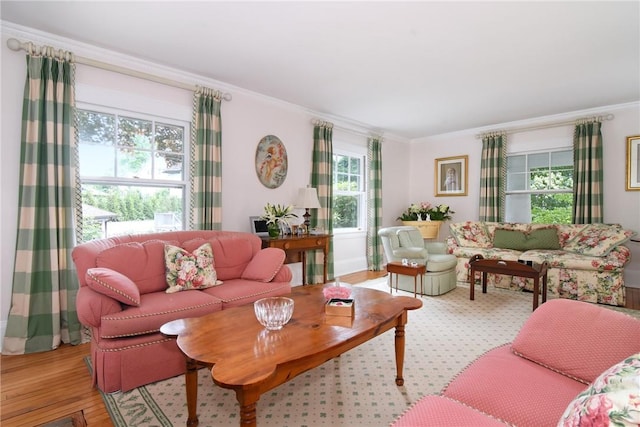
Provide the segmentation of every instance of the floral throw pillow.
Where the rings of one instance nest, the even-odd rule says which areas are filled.
[[[619,225],[597,224],[590,224],[564,245],[563,249],[566,251],[589,256],[606,256],[613,248],[625,242],[636,234],[635,232],[622,229]]]
[[[464,222],[454,223],[450,224],[450,230],[460,247],[490,248],[492,245],[492,241],[486,228],[482,222],[468,221]]]
[[[558,427],[599,426],[640,426],[640,353],[636,353],[610,368],[599,376],[588,388],[577,396],[569,405],[558,423]]]
[[[191,253],[182,248],[171,245],[165,245],[166,282],[168,286],[167,293],[173,293],[190,289],[202,289],[222,284],[222,282],[217,280],[217,276],[214,266],[213,252],[210,243],[206,243],[196,249]]]

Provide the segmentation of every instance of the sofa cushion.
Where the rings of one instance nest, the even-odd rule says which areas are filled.
[[[124,304],[132,306],[139,306],[140,302],[140,293],[138,288],[133,281],[119,272],[106,268],[92,268],[87,271],[85,279],[88,287],[99,293],[110,297]]]
[[[183,242],[182,247],[188,251],[192,251],[206,242],[210,243],[212,248],[215,261],[215,267],[218,279],[223,281],[240,278],[243,272],[253,257],[260,249],[253,246],[252,241],[240,235],[238,236],[225,236],[209,239],[198,238]],[[257,238],[251,235],[247,237]]]
[[[492,241],[489,233],[484,223],[483,222],[467,221],[466,222],[454,223],[450,224],[450,230],[457,242],[459,246],[482,248],[490,248],[492,245]]]
[[[277,248],[265,248],[257,253],[249,263],[243,272],[241,276],[242,279],[253,280],[264,282],[270,282],[281,268],[284,263],[286,256],[285,252],[281,249]]]
[[[202,292],[215,297],[223,301],[223,309],[240,306],[251,303],[261,298],[287,295],[291,293],[291,286],[289,282],[269,282],[263,283],[252,280],[238,279],[225,280],[222,285],[203,290]]]
[[[212,249],[210,243],[205,243],[191,252],[179,247],[171,245],[165,245],[166,280],[168,286],[167,293],[172,293],[190,289],[202,289],[221,284],[222,282],[217,280]]]
[[[523,357],[587,384],[593,381],[602,372],[629,355],[640,352],[640,320],[616,311],[584,302],[564,299],[550,300],[537,308],[525,323],[514,340],[512,346],[512,350]]]
[[[122,274],[132,280],[137,286],[141,295],[152,292],[163,291],[166,289],[164,254],[164,245],[168,242],[157,240],[151,240],[143,243],[133,242],[117,245],[104,250],[97,255],[96,260],[96,266],[99,267],[109,268]]]
[[[582,392],[570,403],[557,426],[605,425],[626,426],[640,426],[640,352],[616,364],[601,374],[586,390]]]
[[[447,397],[457,400],[515,425],[525,427],[553,426],[557,423],[571,400],[584,389],[585,385],[512,353],[508,344],[489,351],[474,361],[448,384],[442,394]]]
[[[137,307],[128,307],[123,311],[103,316],[101,320],[100,338],[119,338],[157,332],[164,323],[181,318],[202,316],[222,309],[222,301],[214,296],[205,294],[202,290],[187,290],[187,291],[168,294],[163,291],[150,293],[141,295],[141,304]]]
[[[542,228],[533,230],[526,232],[496,228],[494,235],[493,246],[496,248],[501,248],[525,251],[533,249],[546,249],[555,250],[560,249],[558,234],[556,228]]]
[[[454,424],[460,426],[489,427],[494,426],[505,426],[506,424],[491,416],[459,402],[442,396],[429,395],[423,397],[415,403],[398,419],[392,425],[392,427],[450,427]]]
[[[637,233],[629,230],[625,230],[621,227],[617,225],[597,224],[589,224],[569,241],[564,245],[563,249],[567,251],[579,254],[593,256],[605,256],[615,247],[625,242]]]

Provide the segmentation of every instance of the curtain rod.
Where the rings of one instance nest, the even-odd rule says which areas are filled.
[[[572,125],[582,120],[605,121],[614,120],[614,114],[607,114],[603,116],[594,116],[581,118],[570,121],[558,122],[522,127],[518,127],[510,129],[503,130],[489,131],[474,135],[476,139],[481,139],[487,134],[495,132],[503,132],[509,134],[542,129]]]
[[[355,135],[362,136],[369,138],[377,138],[382,141],[384,139],[382,133],[376,133],[371,131],[369,132],[360,131],[343,126],[337,125],[331,122],[322,119],[316,118],[312,118],[311,123],[315,126],[328,126],[332,128],[341,130]]]
[[[177,81],[146,73],[119,66],[103,62],[80,56],[74,55],[74,62],[81,64],[114,72],[133,77],[139,78],[174,87],[191,91],[196,91],[198,86]],[[7,45],[11,50],[16,51],[22,50],[29,52],[39,48],[31,42],[22,42],[14,38],[7,39]],[[231,101],[233,96],[229,93],[221,93],[221,98],[227,101]]]

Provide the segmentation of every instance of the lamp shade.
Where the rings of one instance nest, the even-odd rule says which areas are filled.
[[[298,208],[304,208],[308,209],[317,208],[321,208],[321,206],[318,197],[316,188],[308,187],[304,188],[299,188],[298,196],[294,204]]]

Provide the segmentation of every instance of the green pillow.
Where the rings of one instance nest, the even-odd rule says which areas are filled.
[[[555,228],[544,228],[534,230],[529,233],[515,230],[496,229],[494,237],[494,248],[510,249],[524,251],[535,249],[560,249],[558,234]]]
[[[493,247],[497,248],[518,250],[522,251],[525,245],[526,238],[525,233],[521,231],[500,229],[496,229],[494,235]]]

